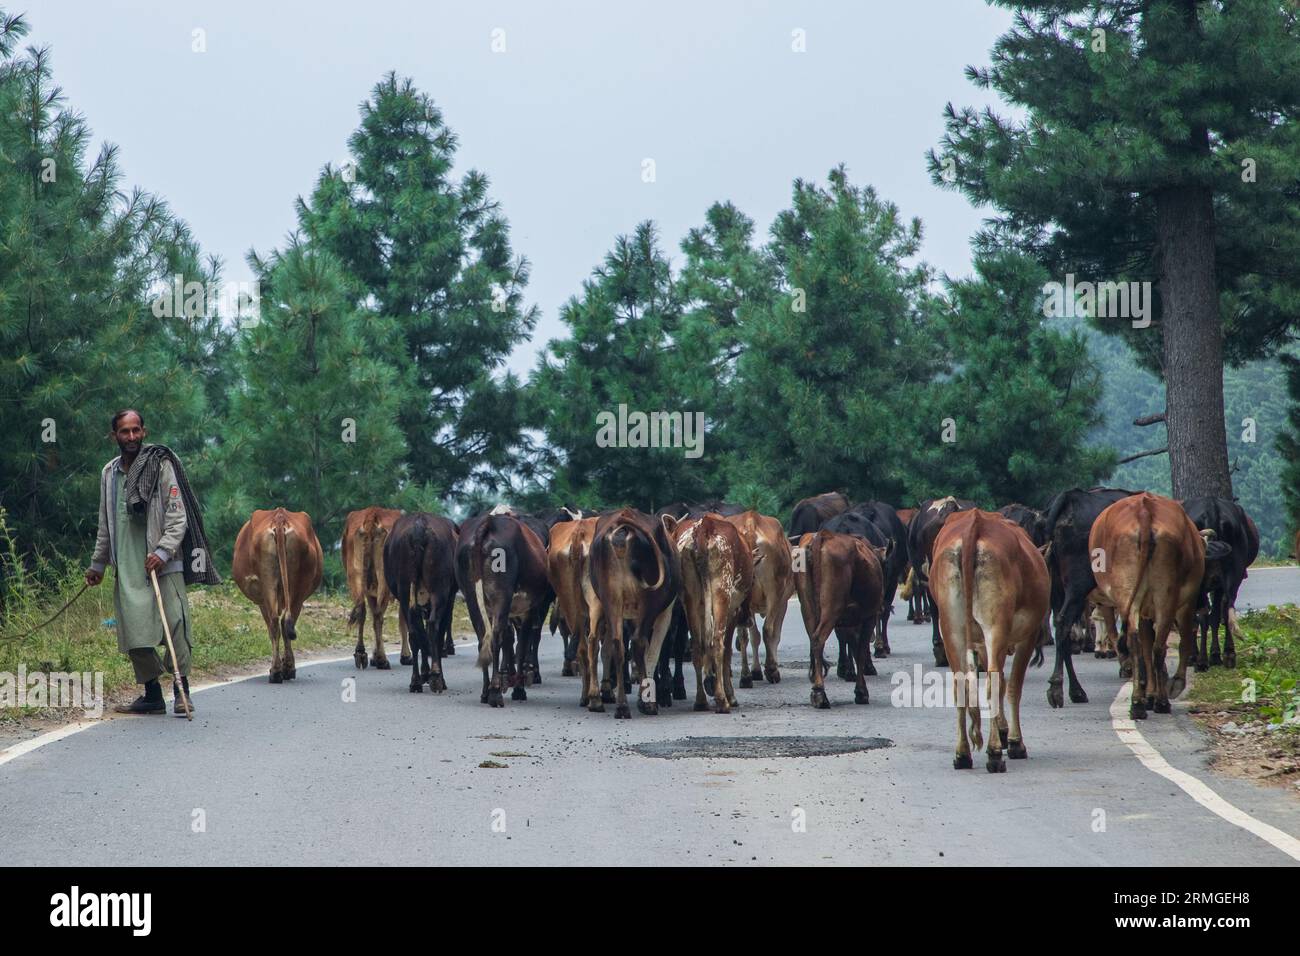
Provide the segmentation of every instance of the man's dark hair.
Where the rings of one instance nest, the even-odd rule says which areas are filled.
[[[142,429],[145,423],[142,415],[138,410],[131,408],[125,408],[115,413],[112,417],[110,431],[115,435],[120,419],[127,414],[136,414],[140,421]]]

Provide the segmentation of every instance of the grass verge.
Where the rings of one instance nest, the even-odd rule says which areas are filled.
[[[1264,783],[1289,786],[1300,794],[1300,608],[1288,605],[1250,612],[1240,618],[1241,638],[1236,645],[1239,666],[1231,670],[1216,667],[1196,675],[1189,691],[1190,710],[1212,733],[1215,768]]]

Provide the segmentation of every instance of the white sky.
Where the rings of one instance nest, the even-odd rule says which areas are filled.
[[[962,75],[966,64],[987,64],[989,47],[1011,18],[979,0],[926,0],[804,3],[725,0],[614,2],[248,2],[0,0],[8,12],[26,11],[32,44],[52,47],[54,75],[72,106],[86,115],[98,139],[118,143],[125,188],[139,185],[166,198],[206,250],[224,259],[227,279],[246,279],[246,250],[270,251],[294,226],[293,199],[310,191],[323,164],[343,161],[360,105],[383,74],[393,69],[433,96],[460,142],[458,168],[485,171],[512,227],[513,246],[533,264],[526,298],[543,312],[532,342],[516,350],[509,367],[526,372],[547,339],[563,334],[557,311],[621,234],[650,217],[678,263],[678,242],[715,200],[732,200],[765,230],[788,201],[795,177],[823,181],[828,169],[844,161],[854,182],[867,183],[925,225],[924,259],[951,275],[969,272],[969,240],[982,216],[962,196],[933,187],[924,168],[924,151],[940,140],[944,103],[983,105],[986,101]],[[641,182],[644,158],[655,159],[657,182]],[[491,52],[492,30],[504,29],[506,53]],[[806,31],[806,53],[791,52],[794,29]],[[191,51],[194,29],[206,31],[206,53]]]

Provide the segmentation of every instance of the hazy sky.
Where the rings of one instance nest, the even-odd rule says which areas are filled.
[[[532,342],[516,351],[510,367],[527,371],[545,340],[563,334],[557,311],[621,234],[648,218],[657,221],[665,248],[680,262],[678,243],[714,200],[732,200],[765,230],[788,201],[794,178],[823,180],[830,167],[844,161],[854,182],[870,184],[925,226],[924,259],[953,275],[969,271],[969,239],[982,217],[963,197],[930,184],[923,153],[940,139],[944,103],[981,104],[986,101],[962,76],[966,64],[982,64],[1010,16],[980,0],[923,0],[820,3],[662,0],[654,3],[580,2],[244,2],[0,0],[9,12],[26,11],[32,44],[52,47],[55,79],[97,135],[119,145],[125,187],[138,185],[165,197],[207,250],[224,259],[227,279],[247,279],[246,250],[270,251],[294,226],[293,199],[310,191],[323,164],[345,160],[359,105],[384,73],[393,69],[433,96],[459,140],[458,168],[485,171],[512,227],[513,246],[533,264],[527,296],[543,313]],[[642,160],[655,160],[656,183],[642,182]],[[206,52],[192,52],[194,29],[205,31]],[[806,53],[792,51],[794,30],[805,31]],[[493,30],[504,31],[505,52],[492,52]]]

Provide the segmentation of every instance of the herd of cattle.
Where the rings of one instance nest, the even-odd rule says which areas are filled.
[[[392,597],[398,601],[402,664],[411,666],[410,692],[446,690],[441,660],[456,652],[450,629],[455,595],[462,593],[478,641],[483,703],[501,707],[508,687],[514,700],[526,700],[526,688],[541,681],[537,653],[546,625],[564,641],[563,675],[581,677],[580,705],[597,712],[616,702],[615,717],[630,718],[629,692],[644,715],[687,698],[682,666],[689,653],[696,679],[695,709],[727,713],[736,705],[731,653],[740,651],[739,687],[781,680],[776,651],[788,602],[796,592],[809,640],[811,703],[827,709],[825,644],[833,630],[839,641],[838,677],[854,682],[854,702],[866,705],[873,658],[889,656],[888,620],[897,595],[908,601],[911,621],[932,621],[935,665],[950,666],[958,689],[956,768],[972,767],[971,747],[982,747],[979,694],[960,693],[985,674],[991,723],[987,747],[988,771],[1005,771],[1004,748],[1011,759],[1027,756],[1018,712],[1026,667],[1055,636],[1055,662],[1047,693],[1052,707],[1063,707],[1065,677],[1071,702],[1088,701],[1070,660],[1076,646],[1119,659],[1121,673],[1132,678],[1131,717],[1165,712],[1184,686],[1186,666],[1234,665],[1235,598],[1260,545],[1257,528],[1239,504],[1222,498],[1173,499],[1112,488],[1062,491],[1042,512],[1016,503],[990,513],[950,496],[899,511],[881,502],[852,503],[837,491],[798,502],[787,529],[775,518],[721,502],[674,504],[650,515],[629,507],[596,513],[564,508],[526,515],[503,505],[457,524],[442,516],[371,507],[348,514],[341,552],[353,603],[349,624],[357,626],[356,666],[388,669],[382,618]],[[272,643],[271,683],[294,679],[295,619],[321,581],[323,553],[307,513],[256,510],[238,534],[232,571],[238,588],[261,609]],[[1170,679],[1164,663],[1171,628],[1181,636],[1177,673]],[[369,614],[374,647],[367,657],[364,630]],[[1009,685],[1002,684],[1006,657],[1012,657]]]

